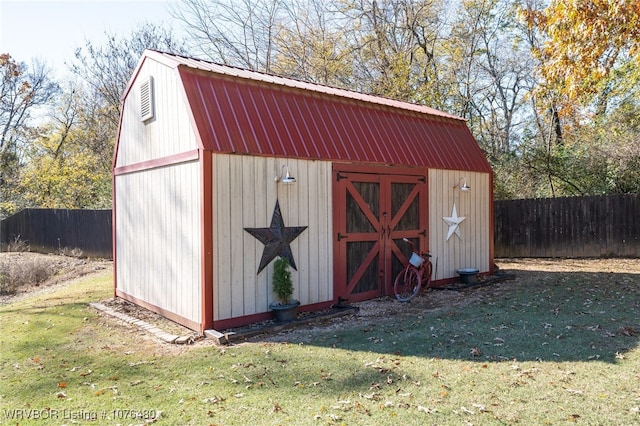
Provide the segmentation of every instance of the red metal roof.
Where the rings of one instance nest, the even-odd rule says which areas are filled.
[[[417,105],[239,69],[148,50],[147,54],[178,70],[203,148],[215,152],[362,162],[394,165],[425,166],[434,168],[492,172],[489,164],[463,119],[434,109]]]

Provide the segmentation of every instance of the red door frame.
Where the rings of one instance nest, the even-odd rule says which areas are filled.
[[[346,208],[344,199],[348,185],[352,185],[350,181],[343,179],[350,174],[357,174],[360,181],[381,182],[385,177],[389,177],[392,182],[415,182],[417,176],[425,183],[424,187],[417,186],[396,213],[393,218],[383,215],[382,204],[390,202],[389,186],[380,184],[380,218],[374,217],[366,207],[361,209],[374,227],[377,234],[377,241],[360,268],[356,271],[354,278],[361,276],[369,263],[373,261],[372,257],[379,257],[381,252],[392,253],[400,259],[406,261],[405,257],[393,241],[404,237],[413,238],[419,238],[420,248],[424,250],[428,249],[429,234],[428,225],[429,220],[428,199],[428,168],[393,167],[338,163],[334,163],[332,192],[333,202],[333,223],[334,229],[333,236],[334,258],[334,296],[336,300],[344,296],[344,286],[348,280],[347,273],[347,261],[346,244],[340,242],[345,237],[347,226]],[[419,200],[420,218],[420,228],[424,229],[417,236],[415,231],[394,230],[398,223],[410,205],[416,192],[424,191]],[[384,276],[385,271],[391,271],[392,256],[384,255],[384,264],[380,265],[380,274],[382,278],[387,278],[381,293],[380,286],[376,290],[359,294],[358,300],[364,300],[392,293],[392,280]],[[366,240],[373,241],[371,233],[350,233],[349,237],[350,241]],[[357,196],[353,198],[361,207],[365,207],[363,200]]]

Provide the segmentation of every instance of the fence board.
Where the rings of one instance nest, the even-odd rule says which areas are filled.
[[[544,199],[508,200],[495,201],[495,257],[640,257],[640,195],[636,194]],[[18,234],[21,240],[28,242],[32,251],[49,253],[80,248],[86,256],[112,258],[111,210],[26,209],[0,222],[0,244],[9,244]]]
[[[640,257],[640,197],[637,193],[616,195],[497,201],[495,203],[495,257]]]
[[[0,244],[8,244],[14,242],[16,238],[28,244],[31,251],[45,253],[69,253],[74,249],[81,249],[84,256],[93,257],[112,258],[112,221],[111,210],[80,210],[58,209],[25,209],[5,219],[0,222]]]

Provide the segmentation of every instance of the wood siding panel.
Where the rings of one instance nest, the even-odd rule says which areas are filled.
[[[158,169],[116,176],[116,228],[117,288],[129,295],[193,321],[200,322],[201,301],[200,270],[200,203],[199,165],[197,161]]]
[[[488,174],[469,172],[431,169],[429,173],[429,207],[430,215],[429,224],[430,228],[429,242],[435,274],[433,279],[440,280],[458,277],[456,270],[462,268],[476,268],[483,272],[489,271],[491,262],[490,255],[491,224],[490,217],[490,178]],[[450,216],[455,201],[458,216],[466,217],[460,226],[462,239],[458,238],[455,234],[447,241],[448,226],[442,218]],[[459,181],[463,176],[472,190],[462,191],[453,188]]]
[[[142,67],[134,85],[124,101],[116,162],[116,167],[128,165],[165,157],[196,149],[198,145],[186,105],[183,90],[176,71],[151,59],[147,59]],[[146,80],[148,76],[153,77],[153,85],[155,113],[154,118],[146,122],[141,121],[139,82]]]
[[[265,246],[243,229],[270,227],[276,200],[280,202],[281,213],[286,226],[304,226],[308,227],[291,245],[298,271],[291,271],[294,284],[294,296],[304,305],[331,301],[333,296],[331,228],[332,229],[330,188],[331,182],[331,164],[326,162],[265,157],[213,154],[214,198],[214,321],[261,313],[269,311],[269,305],[274,299],[271,285],[272,263],[257,275],[257,269]],[[288,165],[290,173],[298,180],[295,184],[275,184],[274,177],[281,174],[284,163]]]

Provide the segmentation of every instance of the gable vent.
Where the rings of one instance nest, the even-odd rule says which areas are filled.
[[[146,122],[154,117],[154,108],[153,85],[153,79],[150,75],[146,80],[142,81],[140,85],[140,99],[141,121]]]

